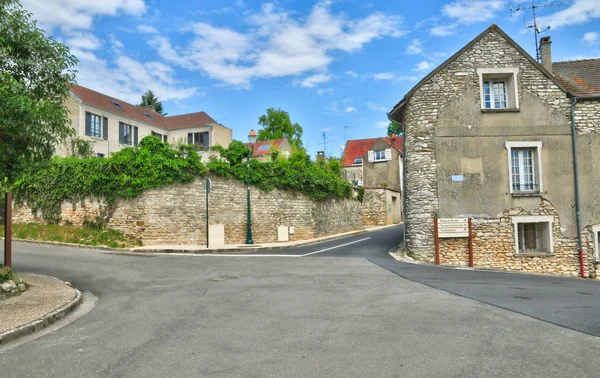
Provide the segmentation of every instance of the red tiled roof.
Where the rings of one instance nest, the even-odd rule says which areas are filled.
[[[254,144],[253,148],[254,148],[253,156],[267,155],[270,154],[270,147],[274,146],[278,147],[287,139],[285,138],[279,138],[281,139],[262,141],[258,141]],[[249,142],[244,144],[248,149],[252,148]],[[268,148],[261,150],[259,148],[263,146],[269,146],[269,148]]]
[[[370,139],[352,140],[348,140],[342,156],[341,163],[342,166],[352,166],[355,159],[364,156],[380,138],[368,138]],[[402,151],[402,137],[396,136],[393,143],[390,137],[385,137],[381,138],[388,144],[392,147],[399,151]]]
[[[78,85],[71,85],[71,92],[81,100],[85,104],[133,119],[137,121],[164,129],[171,130],[186,128],[206,126],[217,122],[203,111],[194,113],[174,116],[163,116],[158,113],[145,108],[130,104],[126,102],[92,90]],[[121,109],[118,109],[112,102],[118,103]]]
[[[600,95],[600,59],[588,59],[584,60],[579,60],[559,62],[554,62],[552,66],[556,78],[575,96],[596,96]]]

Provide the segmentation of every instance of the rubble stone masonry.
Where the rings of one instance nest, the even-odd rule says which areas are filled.
[[[132,199],[122,200],[110,207],[94,198],[62,203],[61,223],[67,222],[76,226],[82,226],[85,219],[94,221],[98,215],[105,219],[107,226],[141,240],[144,245],[177,244],[206,244],[206,208],[205,179],[199,179],[189,184],[175,185],[147,191]],[[320,201],[313,201],[305,195],[276,189],[267,193],[252,186],[251,193],[252,229],[254,243],[277,242],[277,226],[294,226],[293,240],[304,240],[327,235],[363,229],[367,227],[386,224],[385,189],[367,190],[362,203],[354,199],[335,199]],[[226,244],[245,243],[247,224],[247,186],[237,180],[211,176],[212,190],[209,195],[209,224],[224,224]],[[14,208],[14,219],[15,223],[43,222],[28,206]]]

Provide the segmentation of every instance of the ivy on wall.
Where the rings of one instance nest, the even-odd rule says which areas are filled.
[[[26,203],[35,211],[40,211],[47,222],[54,223],[60,221],[61,205],[63,201],[94,197],[105,200],[110,206],[119,198],[132,198],[147,190],[179,183],[187,183],[206,175],[207,170],[193,146],[185,144],[172,146],[151,136],[142,139],[137,148],[126,148],[114,154],[109,158],[56,158],[47,163],[32,167],[17,180],[12,188],[17,203]],[[331,198],[351,198],[352,186],[340,178],[338,162],[314,164],[304,150],[295,151],[289,158],[280,158],[275,153],[273,161],[263,162],[250,160],[248,169],[247,158],[250,152],[241,142],[233,141],[228,148],[216,147],[222,158],[212,158],[207,168],[213,173],[226,178],[233,177],[246,183],[249,173],[252,185],[266,191],[276,188],[303,193],[315,200]]]

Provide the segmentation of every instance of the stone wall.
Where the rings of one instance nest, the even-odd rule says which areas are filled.
[[[600,100],[583,100],[578,102],[575,108],[575,114],[576,130],[579,135],[584,134],[595,134],[600,133]]]
[[[81,226],[85,220],[95,220],[97,216],[103,217],[109,227],[141,240],[144,245],[177,244],[201,245],[206,243],[206,206],[205,179],[199,179],[191,183],[175,185],[147,191],[132,199],[122,200],[111,206],[94,199],[66,202],[62,203],[61,222]],[[321,201],[312,201],[306,195],[275,189],[267,193],[253,187],[251,191],[251,208],[253,239],[255,243],[277,242],[277,227],[282,226],[294,226],[294,240],[304,240],[327,235],[362,229],[369,226],[385,225],[386,216],[385,189],[366,190],[363,203],[353,199],[336,199]],[[245,243],[247,228],[247,186],[237,180],[211,176],[212,189],[209,195],[209,224],[224,224],[226,244]],[[14,222],[19,223],[43,221],[25,205],[14,209]]]
[[[499,218],[473,218],[473,253],[474,267],[568,276],[579,276],[579,256],[577,250],[577,238],[565,237],[561,231],[561,225],[558,214],[550,202],[543,199],[538,209],[526,211],[521,208],[507,209]],[[510,217],[524,215],[550,215],[554,217],[552,233],[554,249],[552,254],[541,253],[537,254],[517,255],[515,251],[514,229]],[[444,265],[467,266],[469,261],[467,238],[456,238],[454,239],[440,239],[440,263]],[[585,271],[591,276],[595,276],[595,266],[591,252],[593,249],[586,248],[585,259]],[[584,240],[590,240],[591,236],[586,232]]]

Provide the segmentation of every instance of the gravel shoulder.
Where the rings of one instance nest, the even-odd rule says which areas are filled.
[[[69,286],[63,282],[52,277],[30,274],[19,274],[22,279],[30,285],[27,291],[18,296],[13,297],[0,301],[0,334],[24,325],[41,318],[50,313],[62,307],[75,298],[77,294],[77,290]]]

